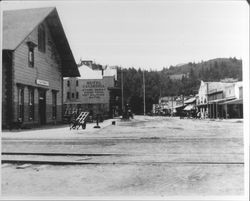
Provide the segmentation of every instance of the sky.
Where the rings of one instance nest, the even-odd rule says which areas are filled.
[[[160,70],[164,67],[191,62],[198,62],[216,58],[227,57],[234,57],[245,60],[248,54],[249,36],[249,6],[246,1],[214,0],[206,1],[199,1],[179,0],[175,1],[161,0],[152,1],[140,0],[135,1],[129,0],[107,1],[95,0],[93,1],[9,1],[0,3],[2,10],[56,6],[70,46],[76,61],[78,63],[80,59],[87,59],[103,65],[116,65],[127,68],[132,67],[153,70]]]

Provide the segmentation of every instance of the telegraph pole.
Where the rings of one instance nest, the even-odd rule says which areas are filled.
[[[122,105],[122,114],[124,111],[124,103],[123,90],[123,70],[121,67],[121,91]]]
[[[146,106],[145,101],[145,80],[144,69],[143,72],[143,90],[144,104],[144,115],[145,117],[146,109],[145,104]]]
[[[209,106],[209,84],[207,81],[206,85],[207,83],[207,105],[208,119],[210,115]]]

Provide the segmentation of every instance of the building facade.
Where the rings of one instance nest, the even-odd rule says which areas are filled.
[[[243,88],[242,82],[233,81],[211,82],[205,82],[201,81],[201,83],[196,104],[201,115],[201,118],[243,118],[243,94],[242,86]]]
[[[120,90],[116,86],[116,74],[103,71],[99,70],[93,70],[90,66],[82,65],[79,69],[81,77],[73,78],[64,78],[64,112],[65,116],[71,115],[74,111],[78,114],[82,111],[89,111],[91,116],[101,115],[105,118],[117,116],[120,108]]]
[[[31,9],[7,11],[3,11],[3,38],[2,93],[2,128],[9,128],[15,127],[15,125],[31,127],[39,125],[58,123],[62,121],[63,89],[63,76],[79,76],[79,72],[71,51],[57,12],[56,8],[39,8],[37,9]]]

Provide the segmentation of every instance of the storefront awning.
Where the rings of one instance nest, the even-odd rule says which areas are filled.
[[[243,104],[243,99],[233,99],[235,100],[226,101],[220,104]]]
[[[175,106],[174,109],[178,109],[186,106],[184,105],[178,105],[180,106]]]
[[[234,98],[223,98],[225,99],[221,99],[211,100],[210,99],[209,104],[216,103],[224,103],[226,101],[230,101],[236,99]]]
[[[195,106],[190,104],[191,105],[187,105],[184,109],[184,110],[188,110],[186,111],[190,110],[195,109]]]

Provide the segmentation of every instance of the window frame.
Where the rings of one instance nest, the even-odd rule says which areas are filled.
[[[57,119],[57,91],[52,90],[52,119],[55,120]]]
[[[34,108],[35,110],[34,105],[34,88],[29,88],[28,97],[29,95],[28,99],[29,97],[28,101],[29,111],[29,120],[31,121],[33,120],[34,122]]]
[[[45,26],[42,24],[41,23],[38,27],[38,50],[41,52],[45,53],[46,51],[46,37]]]
[[[28,66],[34,68],[34,62],[35,64],[34,59],[34,47],[33,46],[29,46],[28,49]]]
[[[70,92],[67,92],[67,99],[70,99]]]
[[[18,120],[19,122],[23,122],[24,120],[24,87],[18,87]]]

